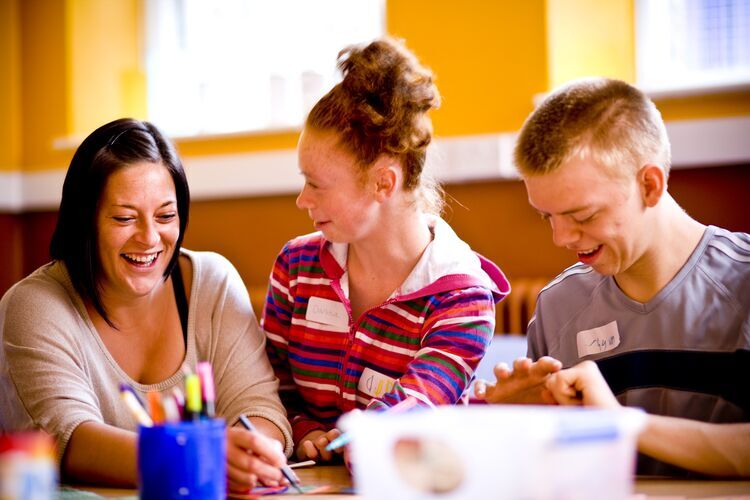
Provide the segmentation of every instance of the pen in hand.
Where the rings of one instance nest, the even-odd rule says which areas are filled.
[[[300,494],[305,494],[301,487],[295,473],[286,465],[281,467],[281,471],[284,476],[289,482]],[[251,432],[255,432],[256,430],[255,426],[252,423],[243,413],[239,417],[240,422],[247,430]]]

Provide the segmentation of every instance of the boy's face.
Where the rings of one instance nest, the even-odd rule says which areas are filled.
[[[601,274],[616,276],[629,271],[645,254],[649,228],[647,224],[646,209],[634,174],[624,177],[615,177],[590,159],[576,159],[567,160],[553,173],[524,177],[530,204],[551,224],[553,241],[556,245],[576,252],[578,259]]]

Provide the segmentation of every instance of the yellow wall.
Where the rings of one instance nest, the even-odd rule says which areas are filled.
[[[72,149],[55,147],[54,142],[70,138],[81,138],[103,123],[122,116],[146,117],[145,78],[142,69],[141,0],[102,1],[98,0],[9,0],[2,5],[18,5],[19,14],[15,28],[20,27],[20,71],[22,86],[20,105],[21,154],[14,164],[30,171],[63,168],[67,165],[72,154]],[[3,43],[3,67],[8,57]],[[2,122],[7,120],[3,111]]]
[[[66,4],[67,76],[69,81],[67,98],[70,108],[67,124],[68,135],[75,137],[84,137],[93,130],[104,123],[125,116],[146,119],[146,109],[145,74],[143,64],[141,21],[141,2],[137,0],[102,1],[98,0],[68,0]]]
[[[545,40],[545,4],[544,0],[508,1],[469,0],[460,2],[449,0],[387,0],[387,29],[392,34],[405,39],[408,45],[437,75],[437,85],[444,98],[442,108],[433,116],[437,135],[447,136],[517,130],[533,107],[532,95],[547,90],[547,60]]]
[[[25,168],[37,170],[63,167],[67,165],[70,155],[69,151],[57,151],[53,149],[53,140],[67,136],[68,110],[68,102],[66,70],[65,0],[19,0],[21,36],[21,76],[22,92],[21,105],[22,163]]]
[[[550,56],[549,75],[549,89],[554,88],[567,81],[585,76],[603,76],[621,79],[633,83],[635,78],[634,6],[632,0],[547,0],[547,44]]]
[[[0,73],[0,171],[17,170],[21,163],[21,99],[20,32],[19,28],[20,22],[18,0],[1,0],[0,5],[0,62],[2,69]]]

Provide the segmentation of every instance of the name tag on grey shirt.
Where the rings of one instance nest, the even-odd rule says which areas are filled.
[[[616,348],[620,343],[620,337],[616,321],[613,321],[602,326],[587,330],[581,331],[577,333],[577,348],[579,357],[583,357],[608,351]]]

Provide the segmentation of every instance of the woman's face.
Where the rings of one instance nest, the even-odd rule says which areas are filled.
[[[323,233],[327,240],[335,242],[348,243],[356,242],[369,234],[377,223],[378,204],[372,190],[368,190],[361,180],[355,158],[338,144],[338,138],[334,133],[305,129],[300,139],[298,150],[298,158],[300,170],[305,179],[305,184],[296,201],[297,207],[307,211],[315,228]]]
[[[166,268],[172,257],[180,232],[175,185],[169,172],[162,164],[144,161],[123,167],[108,177],[97,211],[98,254],[101,265],[101,275],[98,283],[104,296],[118,296],[122,298],[132,298],[148,295],[161,282]]]

